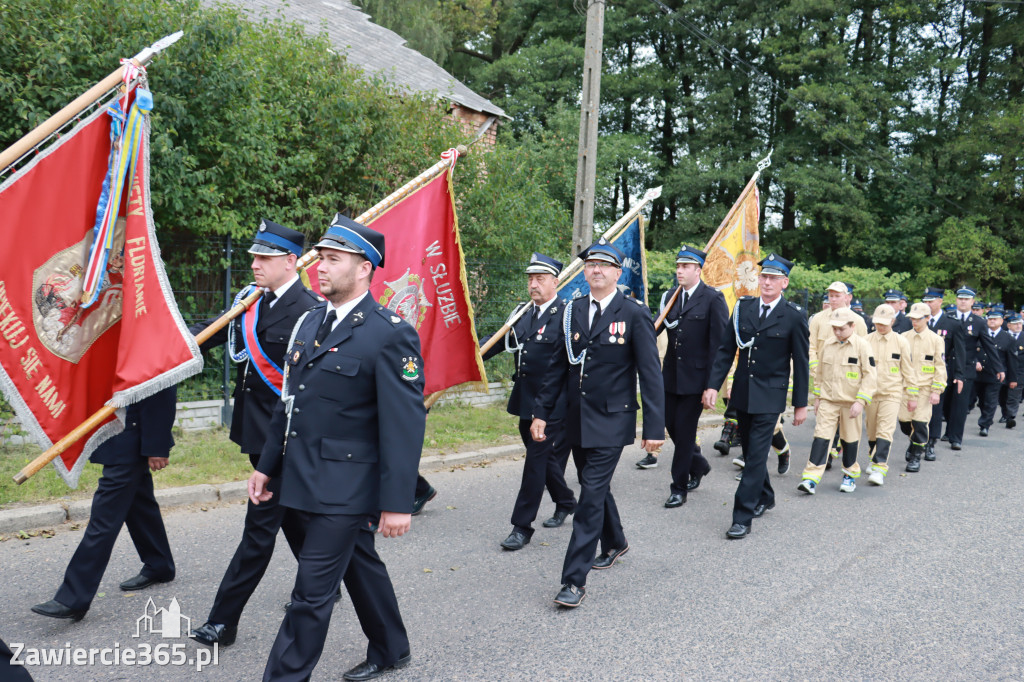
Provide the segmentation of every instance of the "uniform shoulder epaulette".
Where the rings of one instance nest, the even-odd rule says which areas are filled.
[[[742,296],[738,299],[741,301],[745,301],[752,300],[755,298],[752,296],[746,295],[747,296]]]
[[[639,306],[644,307],[646,304],[638,299],[634,298],[630,298],[630,300],[631,300]]]
[[[381,317],[385,319],[393,325],[397,326],[403,322],[402,318],[389,309],[379,305],[374,309]]]
[[[791,307],[798,311],[802,311],[802,307],[792,301],[786,300],[787,304]]]
[[[327,299],[325,299],[311,290],[303,287],[303,291],[305,295],[315,303],[323,302]]]

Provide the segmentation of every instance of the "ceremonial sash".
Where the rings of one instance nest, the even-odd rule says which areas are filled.
[[[256,331],[259,320],[259,303],[244,311],[241,317],[241,323],[245,348],[251,361],[251,365],[256,371],[259,376],[276,395],[281,396],[283,381],[283,370],[267,356],[260,344]]]

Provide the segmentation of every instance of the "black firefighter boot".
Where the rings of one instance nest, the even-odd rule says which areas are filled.
[[[713,448],[723,456],[728,456],[731,446],[739,443],[733,443],[734,439],[738,439],[738,429],[737,422],[729,419],[726,419],[723,425],[722,432],[719,440],[713,444]]]
[[[930,438],[927,443],[924,450],[924,459],[927,461],[936,461],[936,456],[934,446],[937,442],[935,438]]]
[[[921,467],[921,458],[926,446],[922,444],[912,442],[907,458],[906,472],[919,472]]]

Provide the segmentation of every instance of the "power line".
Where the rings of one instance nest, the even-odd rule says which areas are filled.
[[[758,78],[773,86],[775,81],[756,66],[740,57],[732,50],[721,44],[694,22],[669,7],[659,0],[649,0],[655,5],[672,21],[676,22],[705,42],[709,44],[727,60],[742,70],[749,76]],[[896,177],[901,175],[903,179],[921,184],[910,172],[895,166],[893,162],[873,149],[856,150],[838,138],[833,141],[856,158],[865,154],[888,166]],[[779,88],[769,88],[773,98],[783,103],[791,99],[807,109],[812,109],[812,105],[790,92],[784,92]],[[958,203],[940,195],[935,196],[954,207],[963,214],[969,212]],[[924,202],[950,217],[957,217],[941,206],[924,197]],[[1024,0],[1014,0],[1023,5]]]

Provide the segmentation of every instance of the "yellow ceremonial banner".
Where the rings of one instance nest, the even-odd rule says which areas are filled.
[[[736,301],[742,296],[759,296],[757,262],[759,258],[759,194],[756,184],[759,173],[755,173],[705,248],[707,259],[703,269],[704,282],[722,292],[731,312]]]

